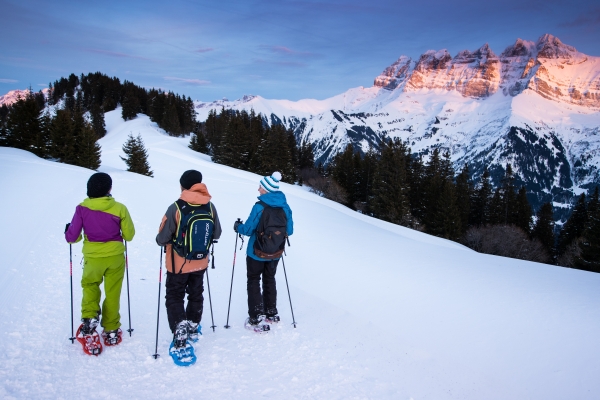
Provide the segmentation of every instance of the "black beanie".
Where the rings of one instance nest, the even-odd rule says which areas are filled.
[[[184,189],[188,190],[194,185],[202,182],[202,175],[199,171],[195,170],[186,170],[182,175],[180,179],[180,183],[181,185]]]
[[[105,173],[100,172],[92,175],[89,179],[87,183],[87,196],[90,198],[97,198],[106,196],[109,192],[112,187],[112,180],[110,176]]]

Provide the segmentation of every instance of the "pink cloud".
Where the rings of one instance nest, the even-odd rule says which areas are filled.
[[[127,54],[123,53],[110,51],[106,50],[96,49],[90,48],[92,49],[84,49],[84,51],[93,53],[98,54],[108,55],[108,56],[120,58],[131,58],[145,60],[151,60],[149,59],[144,57]]]
[[[206,80],[196,79],[181,78],[175,77],[171,77],[168,76],[163,78],[168,81],[181,82],[186,84],[200,86],[207,85],[211,84],[211,82]]]
[[[200,48],[196,50],[195,51],[195,52],[200,53],[204,53],[212,51],[214,51],[214,48],[208,47],[206,48]]]

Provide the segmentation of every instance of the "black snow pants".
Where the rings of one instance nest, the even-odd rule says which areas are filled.
[[[201,320],[203,309],[203,281],[205,270],[181,274],[172,273],[167,271],[166,284],[166,306],[169,324],[171,331],[174,332],[178,323],[184,320],[188,320],[198,324]],[[184,308],[184,299],[186,291],[188,295],[186,300],[188,300],[187,307]]]
[[[276,305],[277,301],[277,294],[275,277],[277,266],[279,260],[267,261],[258,261],[248,256],[246,257],[247,267],[247,281],[248,303],[248,313],[251,318],[255,318],[259,315],[263,315],[272,316],[278,314]],[[262,274],[262,295],[260,284]]]

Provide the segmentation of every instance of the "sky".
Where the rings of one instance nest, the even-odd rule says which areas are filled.
[[[266,0],[206,1],[202,0],[140,1],[66,1],[0,0],[0,93],[28,87],[38,90],[64,76],[98,71],[149,88],[163,88],[204,102],[225,98],[233,100],[249,94],[275,99],[297,100],[307,98],[324,99],[358,86],[371,87],[375,77],[403,54],[416,59],[427,50],[447,49],[453,55],[464,49],[473,51],[487,42],[498,55],[518,38],[534,41],[543,34],[550,33],[587,55],[600,56],[600,2],[590,0],[509,0],[498,2],[455,0],[388,1],[376,0],[322,1],[300,0]]]

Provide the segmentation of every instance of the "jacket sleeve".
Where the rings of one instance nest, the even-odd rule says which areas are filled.
[[[218,213],[216,207],[211,202],[213,212],[214,214],[214,226],[213,239],[217,241],[220,237],[222,233],[222,229],[218,215]]]
[[[286,206],[285,211],[287,219],[287,232],[288,236],[291,236],[293,233],[293,221],[291,208],[288,206]]]
[[[77,206],[76,210],[69,227],[65,234],[65,238],[68,243],[75,243],[79,242],[82,238],[81,234],[83,226],[83,219],[81,213],[80,206]]]
[[[124,205],[121,218],[121,224],[120,222],[122,236],[124,240],[128,242],[132,240],[135,234],[135,230],[133,222],[128,210]]]
[[[250,214],[245,223],[240,224],[238,227],[238,232],[246,236],[251,236],[255,231],[260,220],[261,215],[264,208],[261,204],[255,204],[252,209]]]
[[[162,220],[159,228],[159,232],[156,238],[156,243],[160,246],[164,246],[168,244],[173,238],[176,232],[177,228],[177,223],[176,216],[177,208],[174,202],[167,210]]]

